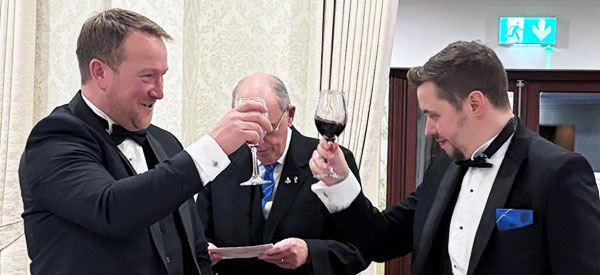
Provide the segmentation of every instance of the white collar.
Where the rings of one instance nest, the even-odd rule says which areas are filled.
[[[113,120],[100,109],[96,106],[82,93],[81,94],[81,95],[83,99],[86,104],[95,114],[104,119],[108,122],[108,128],[106,129],[109,134],[111,134],[112,130],[113,124],[116,124]]]

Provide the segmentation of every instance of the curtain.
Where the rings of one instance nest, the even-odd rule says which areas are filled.
[[[388,90],[389,70],[398,4],[396,0],[323,0],[314,2],[312,20],[309,72],[308,80],[316,80],[307,96],[316,98],[318,91],[328,89],[344,91],[346,95],[348,118],[346,128],[338,140],[340,144],[346,147],[354,153],[359,168],[365,195],[377,205],[379,190],[379,172],[381,125],[385,98]],[[362,274],[375,274],[374,267],[372,266]],[[313,120],[312,112],[303,117],[306,121]]]
[[[371,1],[351,0],[325,0],[317,3],[313,11],[314,28],[311,34],[312,39],[311,52],[312,59],[309,78],[317,79],[311,91],[314,98],[319,90],[327,89],[342,90],[346,93],[348,120],[345,130],[339,139],[339,143],[354,152],[359,167],[364,188],[376,187],[379,177],[374,171],[378,171],[379,149],[384,102],[388,88],[389,70],[398,1],[376,0]],[[376,194],[375,190],[365,190],[370,194]]]
[[[26,274],[28,269],[28,262],[25,245],[23,227],[23,222],[20,216],[23,210],[17,171],[20,155],[23,150],[26,139],[33,123],[34,66],[35,46],[35,30],[36,14],[35,3],[31,1],[9,0],[2,0],[0,10],[0,126],[0,270],[0,274]]]

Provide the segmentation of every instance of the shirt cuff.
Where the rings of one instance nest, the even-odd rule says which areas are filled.
[[[311,187],[312,191],[316,194],[326,207],[330,213],[334,213],[339,212],[349,207],[356,197],[360,194],[361,190],[360,184],[353,173],[349,173],[349,176],[345,179],[334,185],[328,186],[321,181],[312,185]]]
[[[210,135],[204,135],[203,137],[188,146],[184,149],[192,158],[200,176],[203,186],[204,186],[209,182],[215,179],[231,162],[227,155]]]

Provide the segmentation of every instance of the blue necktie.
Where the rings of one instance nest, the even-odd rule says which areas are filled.
[[[272,197],[274,188],[274,170],[278,163],[276,161],[275,163],[268,165],[263,165],[265,169],[265,173],[263,177],[263,179],[270,181],[271,182],[261,185],[262,193],[263,198],[262,196],[261,204],[263,209],[268,201],[270,201]]]

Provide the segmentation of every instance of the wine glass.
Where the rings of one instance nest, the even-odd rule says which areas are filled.
[[[335,142],[337,137],[342,133],[346,125],[347,119],[346,105],[343,91],[327,90],[321,90],[319,93],[315,115],[314,117],[316,126],[320,134],[331,144]],[[329,177],[338,179],[343,177],[334,172],[332,165],[331,165],[328,173],[316,175],[315,178],[320,179],[329,176]]]
[[[252,163],[253,171],[252,176],[246,181],[241,183],[240,186],[247,186],[260,185],[269,183],[271,182],[260,177],[259,168],[257,157],[257,151],[258,143],[255,144],[247,143],[251,150],[252,155],[252,159],[253,165]],[[258,97],[247,97],[239,98],[235,100],[235,107],[245,102],[250,101],[254,101],[259,103],[266,107],[266,104],[264,98],[256,96]],[[268,113],[264,113],[263,115],[268,118]]]

